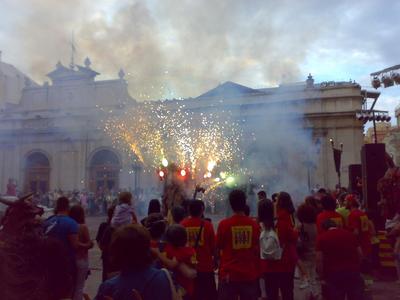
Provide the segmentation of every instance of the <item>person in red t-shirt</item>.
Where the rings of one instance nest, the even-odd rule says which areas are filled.
[[[280,292],[283,300],[294,300],[294,273],[297,260],[296,246],[297,244],[298,234],[294,227],[294,223],[293,214],[295,210],[290,195],[285,192],[279,192],[277,202],[277,220],[275,228],[274,226],[268,202],[260,202],[259,211],[259,218],[265,228],[269,230],[271,229],[275,231],[279,240],[279,245],[282,250],[281,258],[267,259],[261,259],[261,267],[265,282],[266,291],[268,299],[277,300]]]
[[[325,220],[330,219],[334,221],[338,226],[339,227],[343,228],[345,223],[344,218],[340,214],[335,211],[336,207],[336,203],[335,199],[328,195],[326,195],[322,197],[321,202],[323,208],[322,212],[318,214],[316,223],[317,225],[317,230],[318,234],[322,233],[324,230],[322,226],[322,224]]]
[[[187,246],[187,235],[185,227],[177,224],[174,224],[169,226],[166,233],[166,237],[167,243],[165,247],[165,252],[168,259],[175,260],[180,264],[184,264],[190,268],[195,269],[197,262],[196,257],[196,253],[193,247]],[[193,299],[194,287],[194,280],[186,276],[178,269],[174,269],[177,270],[176,276],[176,280],[179,285],[184,289],[186,293],[184,297],[185,300]]]
[[[319,275],[327,282],[327,299],[344,300],[347,296],[349,300],[359,300],[364,299],[363,294],[363,283],[360,274],[360,266],[361,250],[358,246],[358,243],[354,235],[347,230],[338,227],[336,222],[330,219],[326,219],[322,224],[324,230],[317,238],[316,251],[317,249],[317,268]]]
[[[241,299],[252,300],[257,300],[259,293],[259,287],[258,280],[259,274],[258,265],[260,252],[259,243],[259,236],[260,232],[259,225],[249,217],[245,216],[246,196],[244,192],[240,190],[233,190],[229,195],[229,202],[234,214],[233,216],[225,219],[220,222],[217,230],[216,245],[220,253],[219,281],[218,292],[219,300],[228,300],[237,299],[238,295]]]
[[[215,237],[214,229],[211,223],[201,218],[204,211],[204,205],[202,201],[198,200],[194,200],[189,202],[189,217],[184,219],[180,224],[186,228],[188,239],[188,245],[194,248],[196,252],[197,264],[197,276],[195,280],[194,299],[203,300],[203,299],[212,300],[217,298],[216,286],[214,272]]]
[[[348,217],[348,229],[355,234],[361,248],[364,257],[366,258],[370,255],[372,250],[371,239],[371,234],[370,230],[369,221],[367,214],[359,209],[359,204],[357,199],[352,199],[346,204],[350,209],[350,213]]]

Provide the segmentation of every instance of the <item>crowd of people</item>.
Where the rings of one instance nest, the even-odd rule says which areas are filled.
[[[84,189],[80,190],[65,191],[61,189],[56,189],[46,192],[35,192],[33,195],[33,202],[47,208],[55,208],[57,199],[63,196],[69,199],[72,205],[77,204],[81,205],[85,212],[88,216],[107,215],[107,208],[118,203],[118,194],[126,190],[115,189],[107,190],[99,188],[97,192],[90,192]],[[140,214],[144,213],[148,198],[159,196],[160,192],[157,188],[153,187],[151,188],[143,189],[139,188],[133,191],[129,190],[135,197],[135,210]],[[17,190],[16,185],[14,189],[7,188],[6,196],[23,196],[22,192]]]
[[[344,190],[333,193],[320,189],[295,208],[291,195],[284,191],[272,194],[270,200],[265,191],[258,191],[257,214],[251,215],[245,192],[233,189],[229,194],[228,201],[233,213],[215,225],[205,215],[205,206],[202,200],[190,200],[187,206],[173,206],[166,212],[157,198],[149,202],[147,216],[139,221],[133,205],[133,198],[130,192],[119,192],[117,204],[107,207],[107,220],[99,226],[95,240],[102,253],[102,282],[99,286],[95,300],[183,299],[190,300],[216,299],[223,300],[240,299],[253,300],[265,298],[269,300],[294,300],[294,281],[296,270],[301,280],[300,287],[310,299],[365,299],[366,286],[370,283],[378,264],[376,231],[373,223],[362,209],[359,197]],[[63,285],[58,284],[46,285],[47,295],[36,299],[88,299],[83,291],[89,271],[88,250],[95,246],[85,221],[85,208],[79,203],[73,204],[68,197],[61,196],[55,202],[54,215],[40,224],[44,239],[58,240],[61,255],[57,263],[63,267],[55,271],[54,267],[36,266],[40,270],[44,268],[53,282],[58,277],[62,278]],[[400,213],[390,223],[387,235],[393,238],[398,270],[400,276]],[[9,212],[2,221],[3,231],[10,223]],[[1,246],[0,255],[5,260],[1,264],[7,265],[7,257],[1,255]],[[10,291],[7,299],[23,299],[11,296]],[[30,234],[26,239],[33,241]],[[21,239],[15,244],[21,245]]]

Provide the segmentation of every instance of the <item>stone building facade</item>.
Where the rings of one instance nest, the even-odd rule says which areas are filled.
[[[24,190],[45,191],[59,188],[63,190],[86,189],[93,191],[100,189],[134,188],[135,176],[141,176],[143,185],[154,186],[155,174],[134,174],[142,171],[135,169],[126,153],[113,148],[110,138],[103,132],[101,121],[107,113],[122,114],[126,108],[141,105],[129,95],[123,71],[113,80],[96,80],[97,73],[92,69],[90,61],[86,59],[83,66],[78,65],[71,69],[58,63],[53,71],[48,74],[52,84],[37,85],[26,79],[19,103],[8,106],[0,112],[0,187],[3,192],[10,177],[17,181],[19,188]],[[331,146],[329,142],[330,138],[344,144],[342,160],[342,184],[347,185],[347,168],[349,164],[360,163],[360,150],[363,143],[363,123],[355,118],[356,112],[360,110],[367,97],[377,98],[380,94],[362,90],[359,84],[348,82],[324,82],[317,85],[310,75],[307,81],[273,88],[253,89],[230,82],[224,83],[198,97],[183,100],[187,108],[196,112],[211,111],[232,110],[237,120],[247,120],[243,126],[244,138],[248,138],[255,124],[259,124],[268,112],[279,107],[282,114],[276,117],[297,119],[298,124],[310,132],[311,142],[320,145],[320,151],[313,154],[316,162],[311,171],[304,171],[304,176],[309,176],[309,184],[330,187],[334,187],[337,182]],[[176,101],[167,101],[172,108],[180,102]],[[266,135],[272,128],[264,128]]]
[[[376,125],[376,137],[377,143],[383,143],[385,138],[390,131],[391,131],[392,127],[390,123],[381,123],[377,122]],[[373,126],[369,128],[368,129],[365,135],[364,142],[367,143],[375,143],[375,134]]]
[[[395,110],[396,124],[396,125],[391,127],[390,131],[386,134],[383,140],[386,146],[386,149],[387,153],[393,157],[395,164],[399,166],[400,164],[400,106],[397,106]]]
[[[48,74],[53,84],[46,83],[42,86],[30,85],[25,86],[19,104],[10,106],[1,112],[0,123],[0,183],[3,188],[10,177],[16,180],[19,188],[25,190],[46,191],[58,188],[67,191],[86,188],[94,191],[96,184],[110,187],[129,186],[129,171],[122,166],[129,164],[123,154],[112,148],[111,142],[103,133],[101,129],[101,120],[105,112],[98,107],[108,110],[115,109],[118,114],[126,104],[135,105],[136,103],[128,94],[127,85],[120,72],[120,78],[113,80],[95,81],[97,73],[91,69],[90,63],[87,59],[85,66],[77,66],[73,70],[58,63],[55,70]]]

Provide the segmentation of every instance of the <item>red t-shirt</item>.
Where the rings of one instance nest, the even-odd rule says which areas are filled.
[[[293,218],[287,211],[283,210],[279,210],[277,213],[277,217],[276,232],[278,236],[281,248],[283,249],[282,258],[279,260],[267,260],[261,259],[261,269],[263,273],[280,272],[294,272],[295,267],[297,262],[297,255],[296,248],[298,237],[298,232],[294,228],[294,222]]]
[[[195,268],[196,266],[196,254],[195,250],[191,247],[180,247],[176,248],[169,244],[166,244],[165,249],[166,254],[169,259],[173,259],[175,257],[178,262],[184,263],[190,267]],[[178,271],[176,277],[177,283],[181,285],[186,291],[190,295],[192,295],[194,290],[194,281],[181,275]]]
[[[214,267],[213,260],[214,253],[215,249],[215,235],[214,230],[212,224],[208,221],[195,217],[190,217],[184,219],[180,224],[186,228],[188,239],[188,245],[194,248],[200,229],[202,224],[204,224],[203,227],[197,248],[195,248],[196,253],[197,265],[197,271],[202,272],[213,272]]]
[[[158,249],[159,247],[159,242],[154,240],[150,240],[150,248]]]
[[[160,253],[165,255],[165,247],[166,243],[162,241],[150,240],[150,248],[159,250]],[[156,268],[160,268],[164,267],[163,264],[158,258],[154,257],[155,258],[154,265]]]
[[[259,258],[260,254],[259,241],[259,236],[260,232],[259,225],[249,217],[235,214],[231,217],[221,221],[218,226],[216,241],[217,247],[220,251],[220,262],[219,275],[221,280],[236,281],[248,281],[257,279],[259,275]]]
[[[325,210],[318,214],[316,222],[318,235],[319,234],[325,231],[322,227],[323,222],[328,219],[330,219],[334,221],[337,225],[339,227],[343,228],[345,223],[343,216],[338,213],[335,211],[327,211]]]
[[[348,226],[351,231],[356,234],[357,239],[362,250],[364,256],[368,256],[372,251],[371,242],[371,235],[369,227],[369,220],[367,215],[363,211],[356,209],[350,212],[348,219]]]
[[[347,230],[340,228],[333,228],[322,233],[317,236],[316,250],[322,252],[323,258],[323,265],[324,275],[328,275],[335,272],[359,272],[359,261],[358,244],[354,235]]]
[[[162,253],[166,252],[165,251],[165,247],[166,243],[167,242],[163,241],[150,240],[150,248],[157,249]]]

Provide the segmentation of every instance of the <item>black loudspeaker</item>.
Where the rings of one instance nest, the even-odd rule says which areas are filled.
[[[360,194],[362,193],[362,186],[360,186],[360,184],[362,181],[362,165],[360,164],[351,164],[353,165],[349,165],[348,169],[349,181],[349,190],[352,192],[356,192]]]
[[[380,223],[379,216],[378,203],[380,200],[380,195],[377,189],[377,183],[379,179],[383,177],[387,169],[387,166],[385,160],[385,144],[378,143],[376,144],[366,144],[362,147],[361,151],[362,169],[362,184],[364,201],[363,202],[367,208],[367,212],[371,214],[375,220],[375,224]]]

